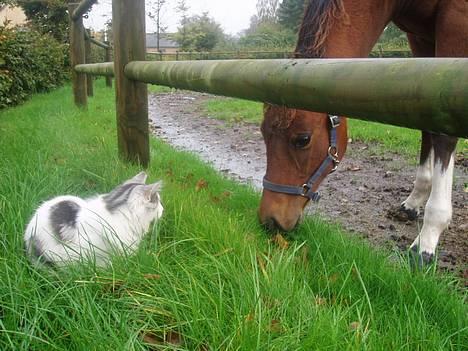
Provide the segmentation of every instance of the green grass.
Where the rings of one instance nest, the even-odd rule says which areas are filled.
[[[108,191],[119,182],[136,173],[139,168],[122,163],[117,157],[113,92],[98,81],[87,111],[79,111],[71,104],[71,92],[68,86],[46,95],[38,95],[22,106],[0,112],[0,350],[315,350],[465,350],[468,344],[467,311],[463,295],[453,278],[430,272],[411,273],[404,264],[389,261],[387,252],[371,250],[365,243],[340,232],[337,228],[313,219],[308,220],[295,232],[288,248],[282,249],[272,243],[257,222],[256,217],[259,195],[251,189],[223,178],[192,155],[175,151],[161,141],[153,140],[151,144],[152,162],[148,171],[151,181],[162,178],[165,184],[162,196],[165,208],[163,219],[152,229],[137,254],[130,257],[116,257],[109,268],[96,268],[91,265],[79,265],[57,272],[42,271],[32,268],[23,254],[22,235],[26,222],[40,202],[52,196],[68,193],[84,196]],[[164,338],[171,341],[183,340],[176,345],[162,342]],[[205,180],[207,187],[196,187],[200,180]],[[161,344],[149,347],[144,341]]]
[[[173,91],[173,89],[169,87],[157,85],[154,85],[148,84],[148,92],[151,93],[167,93]]]
[[[230,98],[224,98],[220,99],[210,99],[204,102],[203,106],[205,111],[209,116],[232,123],[246,122],[260,124],[262,117],[263,105],[259,103],[245,100]]]
[[[371,142],[377,144],[375,151],[379,153],[384,153],[390,150],[413,160],[417,160],[420,148],[420,132],[415,130],[377,123],[358,120],[356,119],[348,119],[349,126],[348,130],[348,134],[351,139],[367,143]],[[205,101],[203,107],[205,112],[211,117],[232,122],[244,122],[260,124],[263,118],[263,104],[256,102],[238,99],[227,98],[225,99],[212,99]],[[462,138],[458,144],[457,151],[468,157],[468,140]]]

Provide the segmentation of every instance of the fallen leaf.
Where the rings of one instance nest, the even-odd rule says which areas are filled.
[[[152,345],[160,345],[169,344],[173,345],[178,346],[182,345],[182,338],[180,334],[172,330],[167,331],[169,332],[162,332],[160,336],[154,332],[150,331],[142,331],[140,334],[141,339],[147,344]]]
[[[208,184],[205,179],[200,179],[197,183],[195,187],[195,191],[198,192],[202,189],[203,189],[207,188]]]
[[[221,202],[221,198],[217,196],[212,196],[211,199],[212,202],[216,204],[222,203]]]
[[[200,344],[197,349],[199,351],[209,351],[210,349],[210,347],[208,345],[204,344]]]
[[[304,265],[308,264],[309,262],[309,247],[305,245],[301,248],[300,252],[301,256],[301,260]]]
[[[350,171],[358,171],[362,169],[358,166],[353,166],[351,167],[347,167],[347,170]]]
[[[166,335],[166,342],[167,342],[174,345],[182,345],[182,336],[178,333],[175,331],[170,330]]]
[[[159,345],[164,344],[164,339],[151,332],[141,332],[140,336],[144,343],[151,345]]]
[[[328,279],[330,283],[334,283],[338,280],[339,276],[339,274],[337,273],[332,274],[331,277],[330,275]]]
[[[258,255],[257,256],[257,262],[260,268],[260,269],[267,280],[269,279],[266,269],[266,266],[264,258]]]
[[[282,249],[287,249],[289,246],[289,242],[279,233],[274,236],[273,241],[275,243]]]
[[[269,330],[274,333],[279,333],[283,331],[283,328],[279,320],[273,319],[270,324]]]
[[[254,312],[249,313],[245,318],[245,321],[248,322],[250,322],[254,320],[255,316]]]
[[[322,306],[327,304],[327,300],[325,298],[318,296],[316,296],[315,299],[315,304],[318,306]]]

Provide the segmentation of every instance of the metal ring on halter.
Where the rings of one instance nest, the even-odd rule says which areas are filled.
[[[301,196],[306,197],[310,189],[310,188],[308,184],[304,184],[302,185],[303,193],[302,192]]]

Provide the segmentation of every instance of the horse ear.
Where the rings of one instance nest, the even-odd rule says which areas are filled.
[[[145,184],[147,178],[147,174],[143,171],[139,173],[132,178],[131,178],[123,183],[125,184],[136,183],[141,184]]]

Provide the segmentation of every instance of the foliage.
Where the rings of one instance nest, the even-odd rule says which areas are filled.
[[[265,22],[259,24],[255,29],[247,32],[244,36],[239,39],[239,47],[247,49],[262,49],[289,50],[293,50],[296,40],[297,40],[296,35],[292,30],[286,29],[278,24],[274,23]]]
[[[160,49],[160,43],[161,33],[164,33],[167,28],[167,26],[163,25],[162,20],[163,12],[163,8],[166,4],[166,0],[149,0],[147,6],[149,5],[150,9],[149,13],[148,11],[148,15],[154,22],[155,20],[156,28],[156,36],[157,38],[156,43],[157,51],[161,50]]]
[[[394,23],[390,23],[384,30],[375,46],[380,47],[385,50],[409,50],[409,46],[407,38],[405,33],[398,28]]]
[[[22,252],[24,224],[41,201],[59,194],[90,196],[108,191],[121,181],[140,171],[138,166],[124,163],[117,157],[114,89],[106,89],[100,79],[86,111],[73,106],[70,87],[35,97],[22,106],[0,112],[0,147],[2,151],[0,191],[0,350],[348,350],[373,350],[465,350],[468,342],[467,309],[463,294],[451,278],[434,272],[411,272],[403,261],[389,251],[372,249],[362,241],[316,218],[307,217],[289,241],[273,241],[257,223],[256,212],[260,194],[220,175],[193,155],[172,149],[163,141],[151,139],[152,162],[147,171],[151,180],[164,179],[162,198],[165,208],[163,219],[153,226],[136,255],[114,258],[110,267],[102,268],[81,264],[66,269],[44,270],[32,266]],[[227,143],[221,130],[217,141]]]
[[[179,44],[184,51],[210,51],[215,47],[217,43],[221,41],[224,36],[224,33],[219,24],[209,17],[207,11],[201,15],[197,15],[187,18],[184,25],[178,28],[177,34],[175,32],[174,38]]]
[[[20,103],[26,99],[29,95],[39,92],[47,91],[61,85],[67,77],[64,66],[65,58],[65,53],[64,44],[59,43],[49,35],[40,33],[30,28],[26,27],[9,28],[0,25],[0,48],[1,58],[5,61],[4,65],[0,68],[0,108]]]
[[[178,0],[176,8],[176,12],[181,16],[179,32],[180,32],[181,42],[186,42],[187,30],[186,26],[187,24],[188,16],[188,12],[189,8],[186,3],[186,0]]]
[[[276,22],[277,18],[277,12],[280,0],[257,0],[257,6],[256,4],[257,12],[257,16],[259,23],[263,23],[268,22],[272,23]]]
[[[302,19],[306,2],[305,0],[283,0],[280,5],[277,12],[278,21],[282,26],[291,30],[294,32],[298,32]]]
[[[50,35],[58,41],[62,43],[68,42],[69,30],[69,18],[67,10],[67,4],[66,0],[56,0],[34,1],[26,1],[18,0],[17,2],[19,6],[21,6],[27,18],[34,29],[41,33]]]

